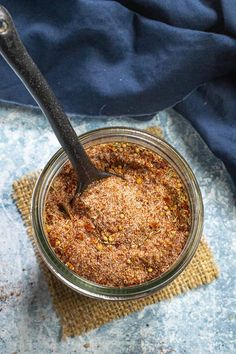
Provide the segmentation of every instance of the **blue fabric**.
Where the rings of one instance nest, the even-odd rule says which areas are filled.
[[[130,115],[142,118],[172,105],[192,123],[215,154],[222,159],[236,184],[236,89],[235,85],[236,51],[236,0],[135,0],[131,1],[123,0],[62,0],[58,1],[38,0],[1,0],[2,5],[8,9],[14,18],[18,30],[28,50],[49,82],[67,112],[93,116],[106,115]],[[35,104],[18,79],[1,59],[0,64],[0,99],[27,104]]]

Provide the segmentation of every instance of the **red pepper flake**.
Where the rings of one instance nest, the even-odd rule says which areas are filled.
[[[92,232],[94,230],[94,226],[90,223],[88,222],[84,224],[84,227],[87,232]]]
[[[159,227],[159,223],[157,222],[153,222],[149,224],[149,227],[153,229]]]
[[[84,235],[81,233],[77,233],[75,236],[75,238],[80,240],[83,241],[84,239]]]

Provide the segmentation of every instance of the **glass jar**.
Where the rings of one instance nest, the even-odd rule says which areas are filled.
[[[44,261],[52,273],[68,286],[77,292],[87,296],[99,299],[112,300],[124,300],[140,298],[151,294],[163,288],[172,281],[183,271],[190,261],[195,253],[199,243],[202,234],[203,222],[203,206],[201,194],[197,181],[191,169],[181,155],[172,147],[166,142],[161,139],[146,132],[135,129],[123,127],[113,127],[94,130],[79,136],[81,143],[86,147],[96,145],[101,143],[120,142],[127,142],[136,144],[154,151],[168,161],[178,173],[182,179],[188,193],[191,207],[191,230],[186,244],[182,252],[177,260],[168,271],[164,273],[159,277],[139,285],[121,288],[104,286],[94,283],[79,276],[72,271],[61,262],[54,252],[48,241],[43,224],[43,218],[46,195],[53,180],[67,160],[67,156],[62,149],[56,152],[47,164],[40,175],[33,192],[31,210],[31,219],[35,240],[40,253]]]

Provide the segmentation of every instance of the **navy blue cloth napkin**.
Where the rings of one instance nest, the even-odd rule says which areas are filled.
[[[51,0],[1,0],[1,4],[7,8],[13,16],[18,30],[28,50],[49,82],[67,112],[91,116],[122,115],[136,116],[143,119],[160,110],[172,106],[192,123],[215,154],[223,160],[235,183],[236,183],[236,1],[232,0],[129,0]],[[35,104],[18,79],[1,58],[0,63],[0,99],[25,104]]]

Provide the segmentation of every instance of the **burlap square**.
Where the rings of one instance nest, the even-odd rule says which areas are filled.
[[[13,183],[13,197],[20,212],[23,220],[27,228],[27,231],[34,248],[36,256],[45,275],[53,301],[55,310],[61,322],[63,339],[69,336],[75,336],[98,327],[106,323],[127,315],[135,311],[141,310],[146,306],[162,300],[167,299],[204,284],[208,284],[218,277],[218,269],[214,261],[212,253],[207,244],[204,240],[201,241],[196,254],[184,272],[177,277],[173,282],[164,289],[157,293],[143,299],[123,302],[119,302],[99,301],[82,296],[76,293],[64,285],[50,272],[42,261],[34,242],[30,219],[30,205],[32,193],[37,177],[39,173],[32,173],[18,180]]]

